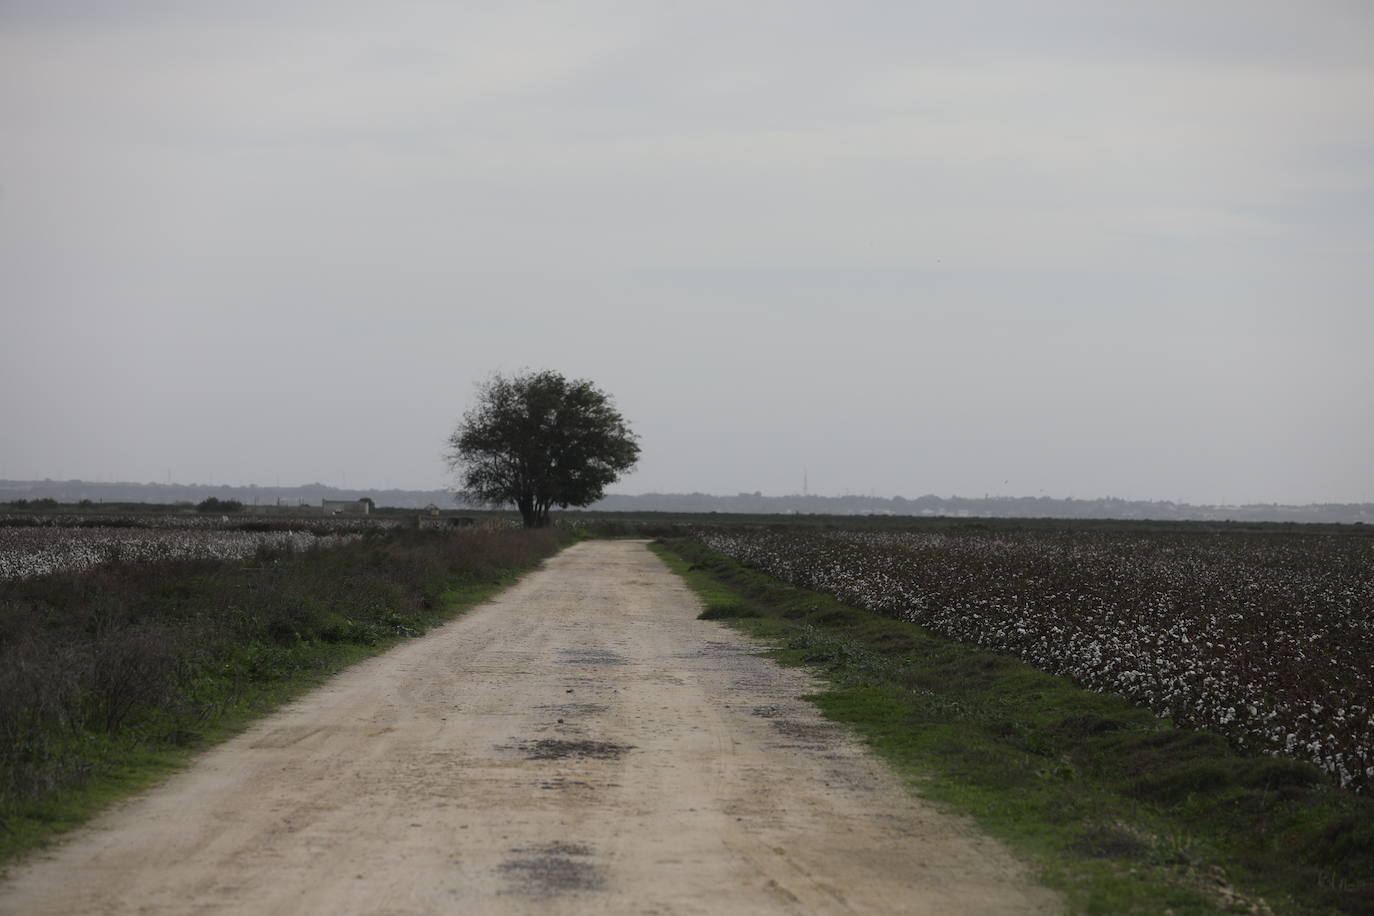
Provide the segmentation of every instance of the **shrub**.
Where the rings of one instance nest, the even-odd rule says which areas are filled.
[[[209,497],[195,506],[197,512],[208,514],[218,513],[222,514],[240,512],[243,508],[243,503],[237,500],[231,499],[221,500],[215,497]]]
[[[14,812],[87,778],[110,758],[109,737],[137,734],[141,741],[181,745],[195,738],[193,726],[220,713],[256,686],[327,666],[351,645],[375,645],[390,639],[418,635],[443,615],[443,592],[459,584],[494,584],[553,552],[569,535],[556,529],[471,528],[458,531],[375,531],[333,547],[311,550],[262,550],[246,559],[107,563],[90,569],[0,582],[0,833]]]

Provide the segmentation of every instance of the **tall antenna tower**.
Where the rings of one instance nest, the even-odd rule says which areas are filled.
[[[803,485],[803,496],[809,496],[809,469],[804,466]]]

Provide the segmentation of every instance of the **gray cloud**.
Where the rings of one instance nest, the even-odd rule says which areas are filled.
[[[7,4],[0,13],[0,299],[6,303],[0,346],[0,475],[249,481],[324,481],[426,487],[442,480],[439,446],[479,379],[492,370],[545,365],[600,381],[644,433],[644,461],[624,490],[797,490],[803,465],[819,492],[1006,493],[1241,501],[1374,500],[1367,457],[1374,454],[1374,379],[1369,368],[1374,194],[1374,20],[1364,4],[996,4],[965,8],[899,3],[607,4],[120,4]]]

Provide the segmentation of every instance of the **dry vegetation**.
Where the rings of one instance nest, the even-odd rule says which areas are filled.
[[[86,535],[122,548],[96,562],[68,563],[65,570],[0,581],[0,829],[0,848],[15,841],[17,822],[44,818],[44,803],[117,769],[146,750],[190,746],[262,691],[324,672],[393,638],[416,635],[451,612],[450,597],[487,590],[554,551],[565,535],[557,530],[521,531],[501,526],[455,531],[380,531],[342,536],[289,532],[57,528],[75,546],[87,544]],[[185,543],[206,547],[214,557],[185,558]],[[297,549],[298,544],[323,544],[328,549]]]

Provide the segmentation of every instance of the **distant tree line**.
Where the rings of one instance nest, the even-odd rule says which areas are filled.
[[[196,505],[196,512],[211,514],[218,513],[222,514],[238,512],[244,508],[244,504],[238,500],[230,499],[222,500],[216,497],[209,497]]]

